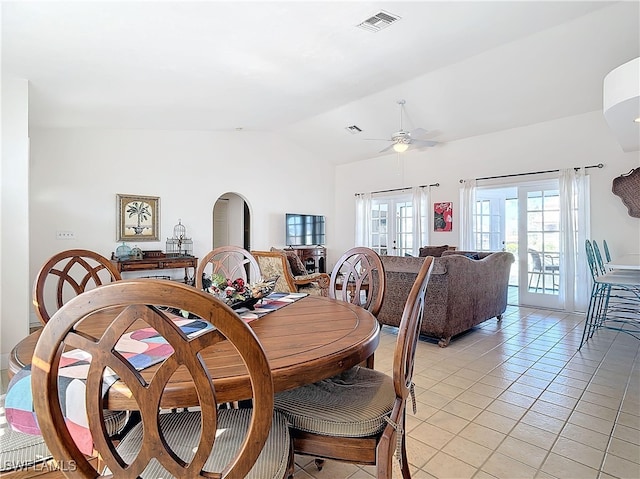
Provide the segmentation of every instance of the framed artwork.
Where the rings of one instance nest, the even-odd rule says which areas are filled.
[[[447,232],[452,231],[452,202],[441,202],[437,203],[434,203],[434,231],[439,232],[437,231]]]
[[[159,197],[134,195],[117,194],[117,236],[116,241],[159,241],[159,228],[160,216]]]

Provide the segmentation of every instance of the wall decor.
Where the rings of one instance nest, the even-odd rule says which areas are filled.
[[[613,179],[612,192],[616,195],[620,197],[623,203],[627,208],[629,216],[633,217],[640,218],[640,168],[636,168],[625,174],[621,175]]]
[[[149,196],[131,195],[117,194],[117,236],[116,241],[159,241],[159,234],[160,212],[159,197]]]
[[[439,232],[447,232],[452,231],[452,202],[440,202],[438,203],[434,203],[434,231]]]

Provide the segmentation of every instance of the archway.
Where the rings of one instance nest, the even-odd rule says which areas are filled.
[[[232,245],[241,246],[250,252],[251,248],[251,238],[250,229],[251,225],[250,216],[250,209],[246,201],[241,195],[231,192],[227,192],[219,197],[216,201],[213,208],[213,218],[212,222],[213,228],[212,234],[213,242],[212,248],[221,246]]]

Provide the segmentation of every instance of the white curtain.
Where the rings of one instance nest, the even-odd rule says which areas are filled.
[[[430,194],[428,187],[412,187],[412,194],[413,228],[414,235],[413,246],[413,256],[419,256],[419,248],[429,244],[429,216]]]
[[[356,204],[355,241],[355,246],[362,246],[371,247],[371,215],[372,197],[370,193],[364,193],[356,195]]]
[[[476,244],[474,230],[474,214],[476,206],[476,179],[464,180],[463,186],[460,191],[460,250],[467,251],[476,251]]]
[[[566,311],[586,311],[589,300],[589,278],[587,261],[585,249],[585,240],[590,237],[590,190],[589,177],[585,172],[585,168],[581,168],[577,171],[573,168],[559,170],[560,220],[560,256],[565,260],[560,263],[565,266],[560,275],[560,300]]]

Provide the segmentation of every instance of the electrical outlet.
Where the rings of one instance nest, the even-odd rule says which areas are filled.
[[[56,234],[56,239],[59,240],[75,240],[75,233],[72,231],[57,231]]]

